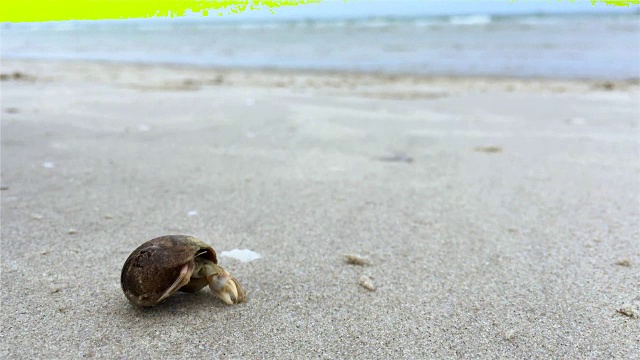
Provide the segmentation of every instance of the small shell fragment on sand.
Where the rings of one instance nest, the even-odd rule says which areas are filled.
[[[627,258],[623,258],[625,259],[621,259],[615,262],[615,264],[621,266],[630,267],[632,264],[631,260]]]
[[[359,255],[351,254],[346,254],[344,255],[345,261],[346,263],[352,265],[356,265],[360,266],[369,265],[370,263],[369,259],[366,258]]]
[[[636,319],[640,318],[640,314],[637,310],[630,306],[625,306],[621,308],[616,310],[619,314],[626,316],[630,318]]]
[[[75,229],[71,228],[68,230],[68,234],[73,235],[73,234],[77,234],[79,232]]]
[[[361,275],[359,279],[359,284],[366,289],[370,291],[374,291],[377,289],[376,288],[373,283],[371,278],[365,275]]]
[[[42,166],[45,168],[49,168],[50,169],[55,167],[55,164],[52,162],[50,162],[46,161],[48,162],[43,162]]]
[[[196,216],[198,215],[198,211],[194,210],[189,211],[187,212],[187,216],[191,217]]]
[[[30,213],[30,218],[34,220],[39,220],[43,219],[43,215],[32,213],[31,215]]]
[[[112,219],[113,219],[113,215],[109,214],[105,214],[104,217],[104,218],[109,220]]]

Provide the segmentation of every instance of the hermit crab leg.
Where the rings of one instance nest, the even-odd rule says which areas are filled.
[[[185,285],[189,282],[195,267],[195,261],[190,261],[182,267],[181,271],[178,277],[175,281],[163,294],[158,301],[159,302],[163,300],[174,293],[178,289]]]

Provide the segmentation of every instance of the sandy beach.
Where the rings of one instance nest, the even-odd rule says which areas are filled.
[[[437,77],[364,74],[216,69],[178,66],[3,60],[1,90],[1,151],[2,359],[152,358],[245,359],[366,358],[535,358],[640,359],[640,84],[636,81],[608,81]],[[209,242],[217,252],[248,248],[263,257],[246,263],[221,255],[219,263],[237,277],[247,291],[247,303],[228,307],[207,292],[174,295],[155,308],[141,310],[128,303],[120,287],[120,270],[130,252],[144,241],[164,234],[188,234]],[[368,259],[366,266],[347,263],[347,253]]]

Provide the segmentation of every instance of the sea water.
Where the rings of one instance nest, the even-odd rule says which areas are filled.
[[[640,77],[640,13],[621,14],[515,15],[494,16],[488,15],[420,17],[379,17],[359,19],[254,21],[220,22],[213,18],[188,18],[77,22],[27,23],[5,23],[0,26],[1,57],[7,59],[96,60],[100,61],[156,64],[160,63],[239,68],[263,68],[401,73],[437,75],[613,79],[636,79]]]

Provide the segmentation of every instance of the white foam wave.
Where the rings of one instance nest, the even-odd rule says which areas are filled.
[[[449,23],[455,25],[483,25],[488,24],[492,22],[492,17],[489,15],[470,15],[466,16],[451,16],[449,19]]]

